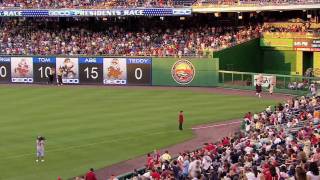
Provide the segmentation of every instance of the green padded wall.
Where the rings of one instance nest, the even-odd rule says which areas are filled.
[[[213,53],[213,57],[215,58],[219,58],[219,66],[220,70],[240,71],[245,72],[262,72],[262,64],[261,49],[259,44],[260,42],[259,38],[245,43]]]

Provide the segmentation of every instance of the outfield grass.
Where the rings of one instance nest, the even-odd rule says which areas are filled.
[[[274,100],[264,100],[253,97],[234,96],[173,90],[168,91],[162,90],[114,89],[89,87],[81,88],[19,87],[2,87],[0,89],[0,107],[1,111],[0,122],[0,169],[1,175],[0,179],[11,180],[53,180],[60,176],[66,178],[85,173],[90,167],[99,168],[149,152],[156,148],[165,147],[182,141],[192,137],[191,130],[186,130],[181,133],[177,129],[177,119],[178,111],[182,109],[185,111],[186,123],[185,129],[196,124],[232,119],[242,117],[246,111],[259,111],[268,105],[275,104]],[[43,135],[47,138],[46,155],[46,162],[37,164],[35,160],[35,139],[37,135]]]

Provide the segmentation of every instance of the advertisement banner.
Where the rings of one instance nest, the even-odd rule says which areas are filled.
[[[46,9],[42,10],[38,9],[24,9],[26,10],[10,9],[0,10],[0,17],[98,17],[121,16],[191,16],[192,12],[191,8],[132,8],[128,9]]]
[[[260,46],[263,47],[293,47],[293,39],[283,38],[261,38],[260,41]]]
[[[320,48],[320,39],[314,39],[313,38],[311,47],[314,48]]]
[[[294,49],[300,51],[312,51],[310,52],[316,51],[320,51],[320,39],[306,39],[296,38],[298,39],[294,39]]]
[[[33,61],[32,57],[12,57],[11,60],[11,81],[14,83],[33,83]]]
[[[177,59],[179,58],[152,58],[152,85],[165,86],[217,86],[218,84],[219,59],[197,58]]]
[[[126,85],[127,83],[127,73],[126,58],[104,58],[103,61],[103,83],[107,85]]]
[[[306,48],[311,47],[312,41],[312,39],[305,39],[297,38],[299,39],[294,39],[294,48]]]
[[[275,76],[259,75],[254,75],[254,79],[253,86],[257,86],[256,85],[258,81],[258,80],[262,82],[262,87],[268,88],[272,82],[272,84],[276,84],[276,78]]]

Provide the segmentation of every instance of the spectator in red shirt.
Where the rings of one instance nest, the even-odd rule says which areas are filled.
[[[92,168],[91,167],[89,172],[87,172],[85,179],[86,180],[97,180],[96,176],[94,172],[94,169]]]
[[[155,180],[160,180],[160,174],[154,169],[153,168],[151,175],[151,177]]]
[[[180,111],[179,116],[179,130],[183,130],[183,126],[184,118],[183,111]]]
[[[154,167],[154,162],[153,158],[150,154],[149,152],[147,155],[147,168],[149,169],[153,169]]]

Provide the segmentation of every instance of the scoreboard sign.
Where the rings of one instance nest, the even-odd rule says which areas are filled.
[[[127,61],[127,72],[128,78],[127,76],[128,84],[135,85],[151,85],[152,82],[151,77],[152,76],[151,71],[152,66],[151,59],[149,58],[128,58]]]
[[[87,84],[98,84],[102,82],[103,76],[103,58],[96,58],[82,57],[80,58],[79,59],[79,67],[80,79],[80,83]]]
[[[121,57],[117,58],[93,57],[51,57],[45,56],[23,57],[8,57],[0,57],[0,83],[48,83],[50,73],[57,75],[59,71],[62,72],[62,82],[65,84],[80,84],[115,85],[152,85],[152,58],[129,58]]]
[[[66,84],[78,84],[79,82],[79,69],[78,58],[72,58],[67,57],[63,58],[57,58],[56,61],[56,72],[62,70],[62,82]]]
[[[56,67],[56,58],[54,57],[34,57],[33,60],[33,66],[34,82],[37,83],[44,83],[48,82],[48,79],[51,71],[55,71]]]
[[[33,83],[33,61],[32,57],[12,57],[11,60],[11,81],[14,83]]]
[[[10,83],[11,81],[11,58],[9,57],[0,57],[0,83]]]

